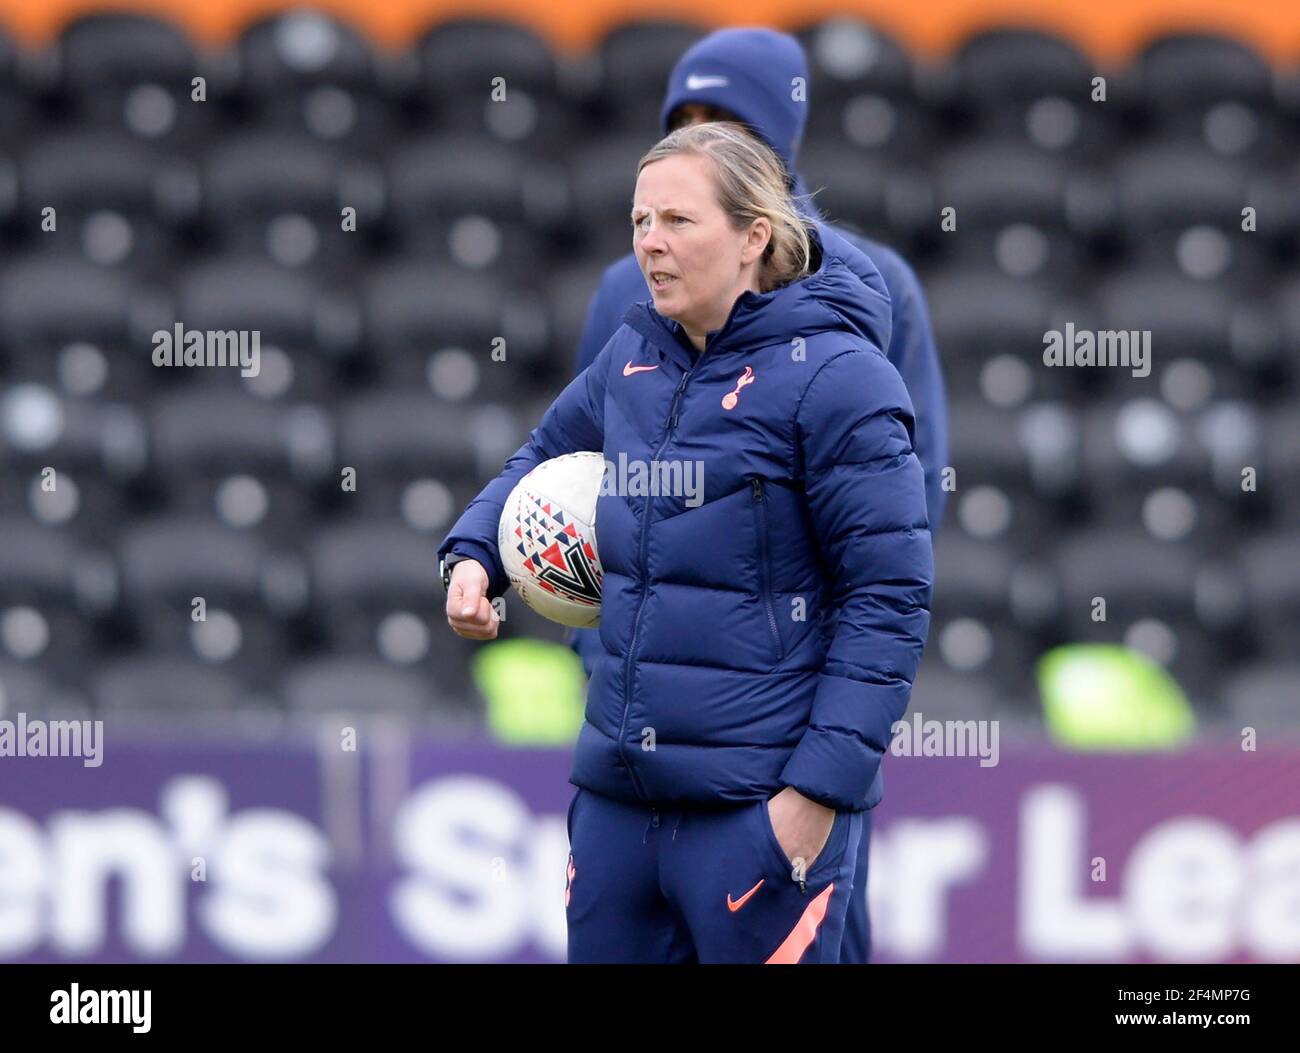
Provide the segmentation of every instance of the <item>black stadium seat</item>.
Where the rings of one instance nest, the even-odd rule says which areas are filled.
[[[445,594],[437,574],[436,539],[392,519],[360,519],[316,533],[310,551],[313,614],[321,620],[325,638],[334,652],[378,656],[399,667],[417,670],[434,679],[440,693],[456,698],[468,698],[472,691],[468,662],[474,645],[447,631],[444,612]]]
[[[235,47],[237,62],[237,117],[246,112],[259,122],[278,128],[299,130],[358,154],[372,150],[386,139],[395,123],[386,96],[387,88],[380,61],[370,43],[355,27],[321,11],[302,9],[275,14],[244,29]]]
[[[368,487],[374,483],[376,476],[405,482],[426,475],[450,481],[480,477],[479,448],[474,429],[475,408],[441,403],[428,394],[395,391],[374,393],[348,402],[339,413],[339,456],[341,463],[352,465],[365,474]]]
[[[903,45],[894,37],[877,27],[852,17],[825,20],[795,33],[804,48],[817,89],[816,103],[819,107],[826,102],[843,101],[859,92],[870,91],[892,99],[902,99],[916,95],[914,63]]]
[[[1261,735],[1268,735],[1271,740],[1279,734],[1294,737],[1300,724],[1300,663],[1293,660],[1274,663],[1252,663],[1239,668],[1225,683],[1224,694],[1225,707],[1235,733],[1246,727],[1252,727]]]
[[[807,96],[810,103],[806,140],[837,141],[894,159],[919,160],[933,143],[934,117],[918,97],[915,71],[911,57],[897,40],[856,18],[828,19],[797,33],[808,57],[811,75]]]
[[[1022,560],[1013,546],[992,541],[966,539],[947,531],[935,549],[936,587],[933,602],[929,646],[933,647],[933,659],[938,666],[956,673],[991,677],[1005,697],[1024,698],[1029,694],[1029,673],[1035,650],[1032,629],[1019,615],[1014,602],[1014,586],[1022,572]]]
[[[243,379],[240,368],[174,368],[160,372],[162,382],[242,384],[264,397],[277,398],[288,395],[314,397],[325,389],[329,379],[357,350],[360,338],[360,311],[345,290],[302,270],[290,270],[257,256],[233,255],[206,258],[185,269],[176,279],[172,325],[181,324],[186,330],[246,332],[251,350],[252,333],[257,331],[260,354],[259,375]]]
[[[486,95],[494,77],[503,77],[508,87],[517,87],[540,97],[558,92],[557,62],[546,40],[534,31],[518,24],[500,20],[467,18],[441,22],[428,30],[413,47],[430,90],[439,98],[456,98],[458,94],[473,96]]]
[[[1017,278],[1044,277],[1064,288],[1073,283],[1088,258],[1087,243],[1071,228],[1068,204],[1072,184],[1080,177],[1060,159],[1020,144],[993,142],[953,150],[936,159],[935,202],[955,210],[956,229],[938,235],[934,241],[944,255],[982,268],[995,267]]]
[[[175,718],[193,721],[219,722],[242,710],[255,708],[262,713],[267,712],[268,696],[254,693],[233,670],[215,667],[184,656],[147,654],[125,656],[104,664],[95,670],[90,682],[97,713],[103,719],[115,722],[124,718],[150,722]]]
[[[1035,394],[1054,396],[1074,389],[1079,380],[1077,371],[1043,368],[1044,334],[1072,317],[1079,318],[1083,312],[1071,309],[1069,303],[1040,282],[1014,278],[994,270],[959,266],[929,272],[924,279],[936,346],[942,349],[944,373],[953,390],[974,390],[988,362],[1007,355],[1029,368],[1029,381]]]
[[[1247,536],[1239,546],[1237,558],[1248,592],[1252,634],[1262,656],[1286,660],[1295,659],[1296,642],[1300,637],[1300,531],[1291,523],[1275,531]]]
[[[214,67],[199,53],[180,27],[161,18],[141,14],[108,11],[76,17],[63,28],[47,63],[37,67],[47,73],[47,89],[53,92],[68,119],[107,129],[117,128],[137,137],[188,149],[212,132],[218,124],[215,95],[220,90]],[[208,81],[208,103],[193,100],[193,80],[199,76]]]
[[[386,611],[403,606],[424,611],[441,611],[442,586],[438,578],[435,542],[394,520],[366,520],[352,522],[318,532],[312,540],[310,555],[313,590],[316,598],[344,618],[370,611]]]
[[[1116,387],[1131,389],[1140,383],[1152,389],[1172,363],[1191,359],[1209,369],[1219,395],[1239,395],[1266,390],[1265,379],[1282,367],[1280,343],[1269,305],[1260,298],[1233,294],[1220,283],[1208,283],[1165,268],[1137,267],[1118,269],[1105,276],[1093,291],[1099,330],[1150,332],[1150,377],[1144,381],[1133,377],[1130,370],[1099,371]]]
[[[156,516],[135,522],[119,542],[122,612],[143,644],[159,651],[194,654],[209,661],[238,668],[242,674],[264,682],[291,644],[291,624],[306,598],[305,579],[293,556],[270,551],[266,541],[258,535],[221,524],[209,516]],[[204,600],[202,608],[194,604],[196,597]]]
[[[13,40],[4,30],[0,28],[0,151],[6,150],[12,145],[23,141],[28,131],[32,113],[31,103],[22,90],[19,68],[21,52]]]
[[[198,208],[198,176],[189,163],[151,143],[115,130],[79,129],[31,142],[22,152],[19,163],[20,209],[30,225],[28,243],[78,253],[99,266],[131,266],[137,273],[156,277],[166,272],[183,227]],[[40,227],[47,208],[54,208],[55,229],[48,231]],[[87,157],[95,157],[94,165],[86,164]]]
[[[606,268],[613,260],[597,259],[557,271],[552,277],[549,288],[549,299],[551,310],[554,358],[561,364],[576,364],[579,345],[585,327],[589,306]],[[648,287],[645,299],[651,299]]]
[[[400,520],[432,541],[439,539],[481,487],[480,452],[474,438],[482,429],[482,409],[450,405],[416,393],[382,392],[354,400],[340,412],[339,461],[356,471],[356,493],[336,493],[332,506],[348,517]]]
[[[947,95],[966,134],[986,138],[1006,138],[1028,143],[1042,150],[1082,156],[1110,147],[1116,132],[1106,107],[1092,103],[1092,79],[1100,72],[1078,47],[1059,36],[1033,29],[1001,28],[981,32],[964,42],[950,62],[952,72]]]
[[[527,165],[519,148],[482,136],[460,134],[409,139],[386,158],[389,201],[388,227],[395,243],[407,251],[430,260],[445,262],[477,275],[532,276],[545,264],[544,237],[566,219],[568,204],[561,168],[530,160]]]
[[[40,716],[72,717],[74,709],[84,711],[88,708],[86,699],[77,692],[57,683],[38,668],[26,663],[0,657],[0,720],[15,720],[18,713],[27,713],[29,718]]]
[[[442,22],[430,29],[412,46],[412,92],[422,121],[442,130],[481,133],[503,141],[524,145],[535,155],[559,155],[574,132],[573,110],[563,99],[558,63],[546,40],[527,27],[499,20],[466,18]]]
[[[289,544],[295,542],[310,522],[316,490],[337,479],[331,418],[320,407],[309,405],[282,407],[240,391],[207,388],[170,393],[154,400],[150,421],[150,463],[155,482],[170,510],[217,517],[233,526],[254,527]]]
[[[68,525],[79,537],[103,542],[115,532],[115,524],[132,510],[132,491],[140,482],[145,463],[145,426],[131,405],[62,396],[40,384],[0,385],[0,509],[6,514],[27,515],[37,522],[53,526]]]
[[[1136,527],[1096,528],[1070,536],[1058,545],[1054,556],[1060,589],[1060,607],[1065,638],[1078,642],[1127,643],[1167,666],[1186,691],[1202,696],[1210,696],[1230,658],[1220,622],[1226,615],[1213,604],[1229,600],[1210,590],[1213,562],[1189,543],[1155,540]],[[1103,608],[1094,601],[1105,600],[1105,621],[1097,619]]]
[[[283,694],[290,711],[313,715],[330,714],[366,716],[378,714],[395,714],[409,717],[421,717],[432,708],[437,696],[433,685],[418,672],[397,667],[371,657],[338,655],[303,663],[290,670],[284,678]]]
[[[1085,486],[1089,506],[1098,522],[1116,525],[1140,526],[1153,537],[1168,541],[1189,540],[1209,541],[1231,525],[1231,511],[1217,496],[1213,459],[1205,444],[1206,430],[1196,421],[1152,399],[1136,399],[1098,406],[1088,413],[1085,421],[1083,463]]]
[[[680,21],[627,21],[608,32],[593,51],[592,58],[596,66],[595,96],[596,108],[610,130],[641,136],[649,147],[660,135],[659,109],[671,70],[684,52],[706,34],[698,27]]]
[[[1134,59],[1123,95],[1126,103],[1140,113],[1146,133],[1199,141],[1221,155],[1260,158],[1285,154],[1285,133],[1278,120],[1272,73],[1264,59],[1250,46],[1229,37],[1178,31],[1153,40]]]
[[[1054,458],[1051,451],[1029,441],[1032,432],[1026,427],[1025,412],[992,407],[974,400],[952,401],[949,411],[949,457],[954,487],[948,495],[947,524],[974,538],[1014,541],[1020,549],[1029,549],[1054,518],[1053,494],[1044,492],[1040,485],[1045,474],[1067,472],[1069,451],[1062,451]]]
[[[259,253],[287,267],[310,267],[350,273],[374,236],[383,201],[383,188],[378,166],[342,157],[332,145],[304,134],[278,130],[263,130],[224,139],[210,150],[204,162],[203,181],[204,234],[222,251]],[[352,229],[345,231],[343,209],[352,208]]]
[[[1258,478],[1261,474],[1267,483],[1265,488],[1257,487],[1255,493],[1241,493],[1241,500],[1245,502],[1258,496],[1273,510],[1274,520],[1278,525],[1300,522],[1300,414],[1293,403],[1275,409],[1268,419],[1260,445],[1262,449],[1261,465],[1256,465]],[[1241,467],[1251,466],[1254,461],[1247,461]],[[1240,478],[1240,467],[1236,474]]]
[[[922,720],[983,720],[996,719],[1008,701],[999,694],[999,685],[987,674],[966,671],[958,672],[946,667],[928,653],[914,682],[908,710],[904,717],[904,722],[911,722],[918,713]]]
[[[843,145],[833,145],[833,140],[823,140],[822,144],[808,147],[801,155],[800,168],[815,206],[832,221],[871,236],[888,240],[904,249],[916,239],[923,228],[928,231],[932,220],[937,223],[936,195],[924,172],[904,167],[884,157],[866,155]]]
[[[1275,281],[1273,302],[1276,308],[1281,340],[1286,351],[1287,358],[1283,365],[1285,376],[1289,382],[1292,393],[1300,394],[1300,274],[1291,273]]]
[[[103,621],[114,599],[116,585],[110,567],[66,529],[8,516],[0,521],[0,534],[6,541],[0,548],[0,653],[40,666],[59,676],[96,649]]]
[[[395,258],[365,274],[360,291],[364,310],[366,350],[386,379],[397,386],[417,385],[450,402],[484,398],[509,398],[534,391],[540,384],[551,390],[550,362],[547,358],[547,323],[540,279],[514,286],[487,275],[475,277],[460,270],[418,259]],[[474,363],[462,386],[439,386],[436,356],[450,350],[463,351]]]
[[[166,300],[134,271],[97,267],[75,254],[44,252],[15,258],[0,274],[0,335],[7,371],[14,376],[63,386],[72,393],[136,397],[150,377],[151,334],[170,323]],[[93,359],[87,370],[76,365]]]
[[[1156,142],[1143,145],[1116,157],[1113,163],[1117,233],[1129,259],[1180,268],[1192,276],[1207,282],[1223,278],[1241,286],[1259,278],[1268,264],[1267,244],[1282,204],[1282,187],[1252,166],[1214,154],[1205,147],[1189,142]],[[1255,207],[1262,238],[1242,231],[1243,208]]]

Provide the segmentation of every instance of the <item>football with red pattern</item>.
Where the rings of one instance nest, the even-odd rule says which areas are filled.
[[[546,618],[570,627],[591,627],[599,622],[603,573],[596,545],[595,521],[597,500],[606,465],[601,453],[579,452],[544,461],[521,479],[505,503],[497,532],[500,558],[516,591],[527,605]]]

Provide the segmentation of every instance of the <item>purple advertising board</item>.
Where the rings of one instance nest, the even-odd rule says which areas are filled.
[[[0,757],[0,961],[351,962],[563,962],[565,951],[564,893],[569,752],[509,749],[484,741],[439,741],[396,724],[360,728],[353,750],[336,733],[281,733],[256,739],[115,732],[95,768],[74,757]],[[1300,961],[1300,748],[1243,751],[1228,743],[1163,755],[1073,755],[1030,743],[1004,747],[993,766],[972,757],[887,757],[885,800],[873,816],[869,895],[876,962]]]

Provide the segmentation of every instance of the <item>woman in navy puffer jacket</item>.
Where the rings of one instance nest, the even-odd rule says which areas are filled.
[[[881,350],[889,342],[890,308],[884,284],[867,258],[828,228],[798,213],[779,157],[737,123],[715,122],[674,131],[641,160],[632,211],[634,249],[653,299],[635,306],[592,364],[561,393],[525,444],[463,514],[439,550],[452,567],[446,616],[455,631],[477,640],[495,637],[498,622],[490,601],[509,587],[496,547],[497,523],[508,492],[534,465],[567,452],[600,450],[608,462],[694,462],[702,466],[702,496],[601,493],[597,508],[597,544],[604,570],[598,655],[574,760],[567,898],[570,961],[836,961],[862,818],[882,797],[881,759],[905,710],[928,630],[932,569],[923,472],[913,450],[913,412],[904,384]]]

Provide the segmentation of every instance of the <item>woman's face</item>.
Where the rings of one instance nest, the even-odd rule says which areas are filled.
[[[676,154],[645,166],[637,179],[632,215],[634,252],[658,312],[681,323],[697,349],[703,349],[706,333],[722,328],[737,298],[746,290],[758,290],[758,262],[771,234],[770,223],[764,218],[755,219],[746,231],[734,231],[716,198],[713,161],[695,154]]]

